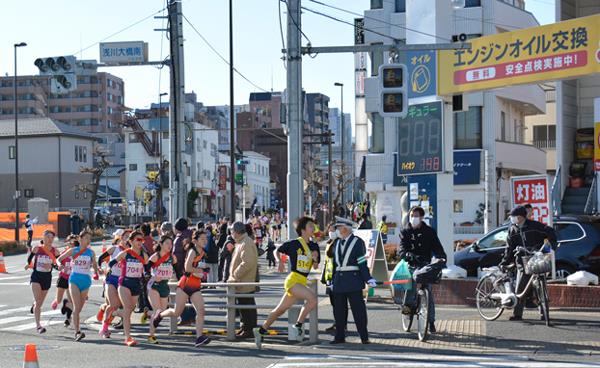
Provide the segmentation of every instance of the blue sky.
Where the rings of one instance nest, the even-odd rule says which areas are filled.
[[[85,59],[97,59],[99,55],[97,42],[116,32],[164,8],[164,0],[106,0],[98,1],[54,0],[50,2],[38,0],[3,1],[3,18],[0,35],[0,73],[13,75],[13,43],[27,42],[28,46],[19,50],[18,74],[38,74],[33,62],[38,57],[74,54]],[[278,16],[278,0],[234,0],[235,65],[245,76],[264,89],[279,91],[285,89],[285,72],[281,59],[281,40]],[[196,91],[199,100],[208,105],[227,104],[229,100],[228,66],[214,54],[188,24],[184,22],[186,91]],[[344,105],[347,112],[353,113],[353,87],[354,83],[353,56],[348,54],[320,55],[313,59],[305,56],[303,66],[303,88],[309,92],[321,92],[331,97],[330,106],[339,106],[339,87],[333,87],[334,82],[345,83]],[[196,28],[223,56],[228,57],[228,0],[183,0],[183,12]],[[158,100],[160,71],[153,67],[122,67],[102,69],[125,79],[125,101],[127,106],[142,108]],[[303,15],[303,29],[314,46],[337,45],[350,45],[353,41],[353,27],[305,11]],[[157,60],[168,55],[168,41],[152,29],[166,27],[162,20],[150,18],[111,38],[107,41],[143,40],[149,43],[150,60]],[[533,12],[541,24],[554,22],[554,0],[526,0],[527,10]],[[369,7],[370,0],[323,0],[332,5],[360,13]],[[249,93],[258,90],[237,76],[235,98],[236,104],[248,103]],[[317,5],[305,0],[302,5],[351,22],[355,16]],[[169,92],[168,69],[164,68],[161,79],[161,92]],[[282,21],[285,34],[285,15],[282,3]]]

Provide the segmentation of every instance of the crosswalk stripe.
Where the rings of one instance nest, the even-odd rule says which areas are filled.
[[[36,328],[37,326],[35,322],[31,322],[33,323],[29,323],[10,327],[6,328],[0,329],[0,331],[11,331],[15,332],[27,330]],[[63,323],[63,321],[57,320],[52,320],[46,322],[42,321],[42,325],[43,327],[47,327],[49,326]]]
[[[6,280],[12,280],[28,278],[31,276],[29,275],[23,275],[21,276],[16,276],[0,277],[0,282]]]
[[[33,316],[13,316],[15,317],[11,317],[0,319],[0,325],[2,325],[16,322],[20,322],[26,320],[28,320],[33,318]]]
[[[0,316],[12,314],[16,312],[20,312],[29,311],[31,307],[29,306],[25,307],[23,307],[8,309],[0,311]]]

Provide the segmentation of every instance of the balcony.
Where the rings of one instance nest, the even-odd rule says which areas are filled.
[[[547,169],[546,155],[545,151],[532,145],[512,142],[501,141],[497,140],[496,143],[496,158],[497,166],[502,168],[515,170],[524,173],[545,173]]]
[[[546,111],[546,93],[538,84],[531,84],[529,85],[523,85],[507,87],[497,90],[496,96],[506,100],[518,107],[526,116],[533,115],[544,114]]]

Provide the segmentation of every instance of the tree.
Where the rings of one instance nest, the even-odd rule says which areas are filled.
[[[350,175],[350,172],[345,163],[342,163],[333,174],[335,182],[334,186],[336,187],[336,195],[333,201],[334,205],[334,213],[338,213],[338,205],[345,206],[345,202],[340,204],[341,195],[342,191],[347,190],[348,186],[352,184],[353,180],[352,175]]]
[[[93,159],[95,164],[91,167],[80,167],[79,171],[82,173],[88,173],[92,175],[91,183],[87,184],[77,184],[73,190],[83,193],[90,193],[90,198],[88,220],[88,225],[93,229],[95,224],[94,219],[94,207],[98,197],[98,192],[102,175],[111,164],[107,158],[108,152],[98,145],[96,145],[94,149]]]

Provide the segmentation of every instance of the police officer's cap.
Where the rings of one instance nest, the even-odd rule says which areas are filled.
[[[359,227],[357,226],[359,225],[352,221],[351,220],[336,216],[335,219],[334,227],[343,226],[354,228]]]

